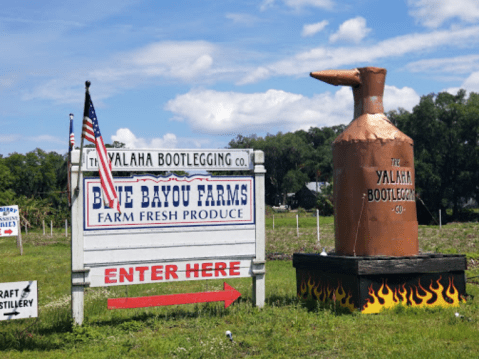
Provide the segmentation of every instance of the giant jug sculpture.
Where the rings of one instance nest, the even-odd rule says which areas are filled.
[[[386,70],[375,66],[351,70],[330,70],[310,73],[312,77],[334,85],[344,85],[353,87],[354,105],[354,119],[345,130],[333,143],[333,158],[334,176],[333,183],[335,214],[335,244],[336,254],[348,256],[374,256],[378,255],[395,256],[418,255],[418,227],[415,202],[413,141],[393,125],[385,116],[382,102]]]

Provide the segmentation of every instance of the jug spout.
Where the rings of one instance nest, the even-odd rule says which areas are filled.
[[[358,69],[353,69],[351,70],[327,70],[315,72],[311,72],[310,76],[319,80],[336,86],[340,85],[345,86],[353,86],[351,87],[357,86],[361,84],[360,73]]]
[[[310,76],[327,83],[334,85],[350,86],[353,88],[354,106],[354,119],[364,114],[384,113],[383,101],[383,97],[386,73],[386,69],[375,67],[365,67],[349,70],[328,70],[310,73]]]

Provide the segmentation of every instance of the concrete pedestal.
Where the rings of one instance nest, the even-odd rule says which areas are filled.
[[[363,313],[377,313],[383,308],[389,308],[400,304],[419,307],[452,306],[458,306],[465,295],[465,271],[467,267],[466,257],[462,255],[453,255],[431,254],[406,257],[384,257],[380,256],[368,257],[357,257],[294,253],[293,258],[293,265],[296,269],[297,285],[298,296],[305,299],[310,298],[325,302],[334,298],[340,305],[352,311],[359,310]]]

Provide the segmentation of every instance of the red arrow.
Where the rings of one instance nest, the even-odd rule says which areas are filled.
[[[10,234],[14,232],[10,229],[5,231],[6,234]]]
[[[108,309],[118,309],[137,308],[159,306],[175,305],[210,302],[220,301],[224,301],[225,308],[231,305],[235,300],[241,296],[241,293],[226,283],[224,281],[224,290],[222,291],[211,292],[191,293],[167,295],[131,298],[120,298],[108,299]]]

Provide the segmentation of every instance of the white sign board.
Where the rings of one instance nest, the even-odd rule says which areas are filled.
[[[115,187],[119,198],[121,213],[104,205],[100,180],[96,178],[84,178],[84,193],[85,197],[84,214],[84,230],[117,230],[130,232],[135,229],[176,228],[195,227],[254,224],[254,180],[253,176],[243,177],[214,177],[202,175],[183,177],[179,177],[173,174],[167,177],[143,175],[126,178],[114,178]]]
[[[20,282],[0,283],[0,320],[5,320],[29,318],[38,316],[38,304],[37,281],[24,281]]]
[[[107,152],[112,165],[112,171],[171,171],[175,170],[196,171],[224,171],[253,170],[253,163],[252,159],[253,153],[251,149],[198,150],[182,149],[181,150],[141,149],[136,150],[108,148]],[[92,148],[84,149],[82,169],[85,171],[98,171],[98,166],[96,149]]]
[[[0,237],[9,236],[18,236],[19,220],[19,214],[18,205],[12,206],[6,206],[0,207]]]

